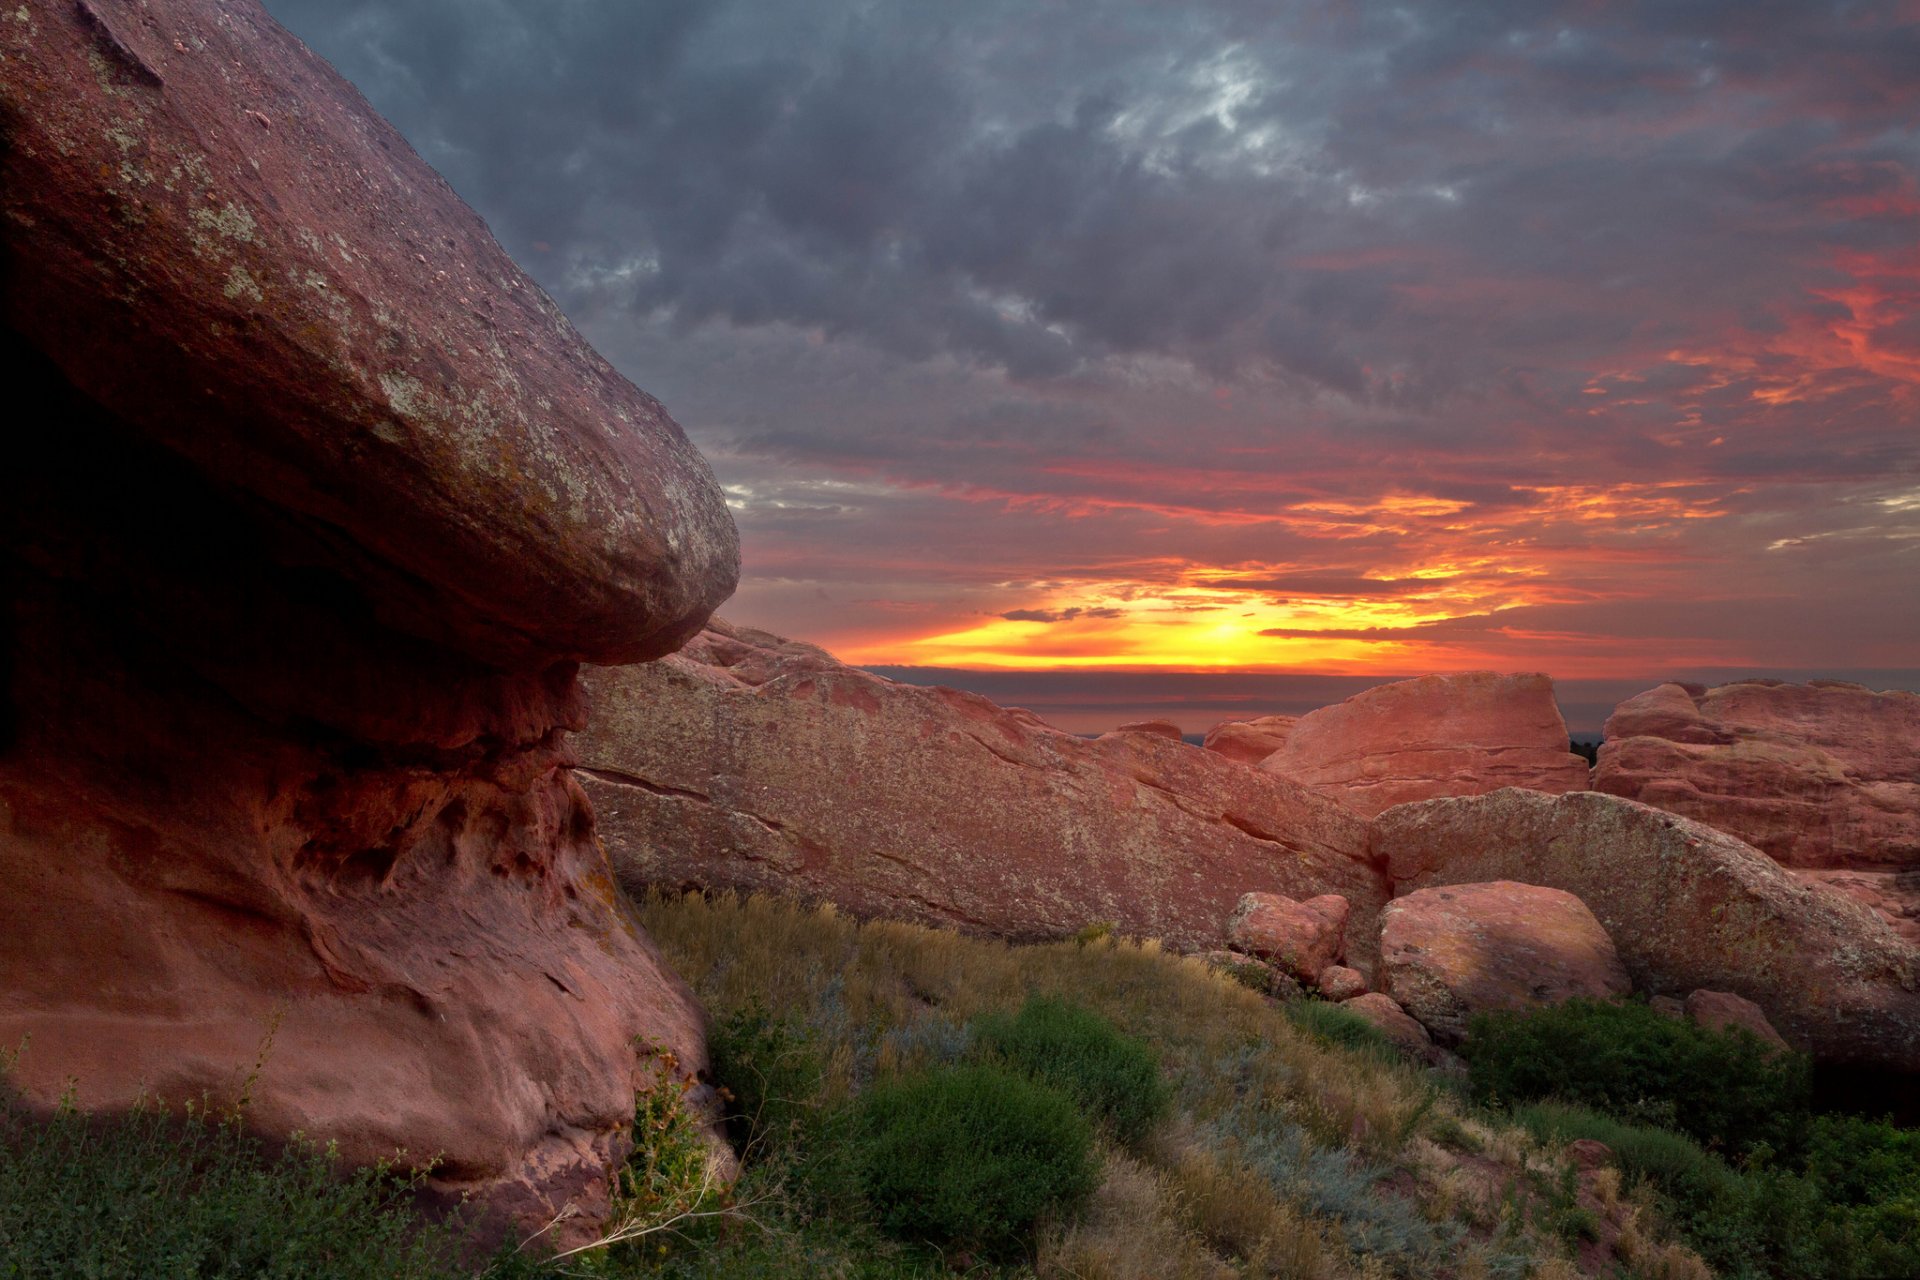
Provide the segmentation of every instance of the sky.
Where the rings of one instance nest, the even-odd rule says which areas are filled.
[[[1920,4],[1761,0],[1379,4],[1129,0],[806,0],[269,0],[269,9],[367,93],[618,368],[663,401],[716,468],[743,536],[743,582],[725,617],[817,643],[889,674],[1025,693],[1079,728],[1158,706],[1191,727],[1391,676],[1478,669],[1542,670],[1591,692],[1761,672],[1920,688]]]

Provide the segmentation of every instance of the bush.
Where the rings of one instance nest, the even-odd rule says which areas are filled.
[[[1796,1153],[1804,1143],[1810,1104],[1810,1066],[1805,1056],[1772,1049],[1745,1031],[1713,1031],[1659,1013],[1645,1005],[1577,999],[1541,1009],[1480,1014],[1473,1019],[1462,1052],[1469,1064],[1472,1090],[1483,1101],[1522,1102],[1549,1098],[1606,1111],[1629,1121],[1674,1129],[1711,1148],[1738,1155],[1764,1145],[1776,1153]]]
[[[708,1041],[715,1079],[728,1101],[727,1122],[730,1137],[743,1154],[773,1154],[794,1143],[819,1111],[826,1073],[814,1033],[789,1018],[777,1018],[757,1002],[729,1014],[713,1026]]]
[[[0,1273],[23,1280],[38,1277],[272,1277],[278,1280],[411,1280],[472,1275],[461,1259],[468,1246],[456,1224],[429,1226],[415,1216],[409,1195],[414,1184],[378,1169],[344,1170],[332,1150],[296,1139],[275,1155],[244,1133],[237,1118],[216,1118],[197,1108],[180,1115],[148,1103],[114,1119],[85,1116],[67,1104],[47,1118],[30,1117],[11,1095],[0,1098]],[[536,1265],[503,1257],[490,1274]]]
[[[974,1246],[999,1255],[1023,1250],[1042,1217],[1077,1205],[1091,1193],[1098,1179],[1090,1126],[1065,1094],[1005,1068],[984,1064],[948,1068],[874,1085],[856,1103],[859,1172],[863,1188],[881,1229],[898,1238]]]
[[[1105,1125],[1119,1142],[1137,1148],[1170,1107],[1171,1090],[1161,1075],[1157,1056],[1145,1042],[1126,1036],[1097,1014],[1064,1001],[1034,996],[1012,1017],[1001,1011],[984,1015],[973,1024],[973,1041],[979,1053],[1067,1093],[1086,1113]]]

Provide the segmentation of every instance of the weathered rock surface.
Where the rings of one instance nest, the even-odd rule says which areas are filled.
[[[1412,1017],[1393,998],[1378,992],[1370,992],[1340,1001],[1339,1006],[1365,1019],[1376,1027],[1401,1049],[1416,1056],[1422,1056],[1430,1050],[1432,1041],[1427,1029]]]
[[[1245,764],[1257,764],[1284,745],[1297,718],[1292,716],[1274,715],[1242,721],[1225,721],[1208,730],[1203,740],[1203,747]]]
[[[1750,680],[1709,689],[1667,683],[1622,703],[1608,720],[1594,776],[1594,787],[1717,826],[1796,870],[1920,871],[1920,695],[1899,691],[1876,693],[1858,685],[1827,680],[1802,685]]]
[[[1120,733],[1142,733],[1175,741],[1184,741],[1181,729],[1177,723],[1167,720],[1156,719],[1126,723],[1118,726],[1111,732]]]
[[[1684,1015],[1703,1027],[1719,1031],[1730,1027],[1745,1030],[1763,1042],[1782,1049],[1789,1047],[1767,1019],[1758,1005],[1732,993],[1696,989],[1686,997],[1683,1006]]]
[[[1369,986],[1364,975],[1349,967],[1332,965],[1321,972],[1316,984],[1322,996],[1328,1000],[1339,1002],[1367,993]]]
[[[1341,958],[1351,907],[1346,899],[1338,895],[1320,895],[1301,902],[1276,894],[1254,892],[1242,895],[1226,928],[1229,948],[1254,956],[1280,968],[1302,983],[1315,983],[1322,972]]]
[[[1503,880],[1418,890],[1390,902],[1382,914],[1380,981],[1383,990],[1443,1044],[1456,1044],[1466,1036],[1468,1020],[1475,1014],[1554,1004],[1576,997],[1607,999],[1629,994],[1631,982],[1608,934],[1578,897],[1561,890]]]
[[[707,468],[664,413],[595,355],[431,170],[330,69],[247,0],[27,6],[0,19],[0,355],[13,419],[0,476],[0,1045],[29,1044],[12,1077],[30,1101],[49,1103],[72,1077],[83,1107],[123,1107],[141,1093],[231,1096],[271,1032],[272,1048],[250,1094],[254,1126],[336,1141],[347,1160],[440,1158],[433,1184],[538,1227],[569,1201],[585,1211],[558,1234],[591,1228],[627,1139],[634,1092],[652,1073],[633,1045],[643,1035],[696,1068],[703,1058],[700,1010],[619,902],[563,740],[583,716],[574,661],[644,658],[673,648],[733,586],[735,534]]]
[[[1193,950],[1220,945],[1223,923],[1245,892],[1340,893],[1352,902],[1356,930],[1369,927],[1384,897],[1384,882],[1365,856],[1365,825],[1346,809],[1299,786],[1155,735],[1115,732],[1090,742],[962,691],[898,684],[835,662],[820,650],[747,629],[715,625],[679,654],[645,666],[586,671],[595,715],[578,742],[586,785],[621,878],[631,885],[690,884],[819,896],[860,914],[893,916],[1012,938],[1062,936],[1098,919]]]
[[[1910,1072],[1920,1070],[1920,952],[1898,939],[1876,915],[1857,903],[1803,882],[1751,847],[1713,827],[1597,791],[1552,796],[1512,788],[1480,797],[1441,799],[1400,806],[1373,821],[1374,848],[1399,890],[1506,879],[1564,889],[1580,897],[1610,935],[1638,989],[1676,997],[1699,988],[1733,992],[1755,1002],[1788,1041],[1830,1062]]]
[[[1260,769],[1301,782],[1370,817],[1396,804],[1441,796],[1475,795],[1512,785],[1555,794],[1586,788],[1589,774],[1585,760],[1569,751],[1568,733],[1546,675],[1480,672],[1448,676],[1431,676],[1379,686],[1299,718],[1280,748],[1260,762]]]

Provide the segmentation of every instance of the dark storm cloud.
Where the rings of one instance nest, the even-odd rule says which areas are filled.
[[[1910,4],[1754,0],[1247,5],[1239,0],[928,4],[858,0],[269,0],[274,12],[365,89],[620,367],[670,405],[730,484],[745,539],[748,601],[775,601],[795,627],[881,600],[933,609],[921,586],[949,589],[942,626],[968,616],[1062,615],[1077,606],[1022,585],[1097,579],[1171,588],[1191,565],[1214,565],[1245,591],[1394,603],[1441,582],[1410,562],[1417,539],[1441,559],[1532,557],[1536,576],[1573,556],[1559,600],[1667,591],[1681,606],[1715,591],[1714,574],[1785,584],[1776,544],[1809,561],[1836,544],[1850,508],[1920,488],[1920,234],[1920,28]],[[1913,507],[1878,518],[1875,551],[1790,584],[1832,602],[1828,617],[1866,617],[1912,557]],[[1616,500],[1613,524],[1582,523],[1590,494],[1655,486],[1713,520]],[[1461,506],[1418,526],[1379,515],[1384,498],[1425,496]],[[1715,623],[1729,644],[1752,619],[1727,613]],[[872,604],[875,632],[901,619]]]

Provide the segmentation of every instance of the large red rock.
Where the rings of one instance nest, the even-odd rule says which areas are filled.
[[[1100,919],[1190,949],[1214,948],[1240,895],[1257,889],[1304,897],[1333,891],[1352,902],[1356,930],[1369,936],[1385,885],[1365,856],[1366,828],[1350,811],[1303,788],[1154,734],[1112,733],[1090,742],[965,692],[900,684],[839,664],[817,648],[718,624],[677,655],[645,666],[587,671],[595,715],[579,742],[583,778],[622,879],[633,886],[694,884],[822,897],[863,915],[893,916],[1012,938],[1059,937]]]
[[[1899,691],[1876,693],[1858,685],[1827,681],[1804,685],[1751,680],[1707,689],[1668,683],[1623,703],[1607,721],[1595,773],[1595,789],[1641,801],[1719,827],[1793,868],[1886,871],[1920,867],[1920,695]]]
[[[1799,880],[1749,845],[1704,824],[1596,791],[1554,796],[1509,788],[1481,797],[1439,799],[1396,807],[1373,820],[1373,845],[1400,894],[1422,888],[1506,879],[1563,889],[1578,896],[1606,928],[1638,990],[1678,997],[1700,988],[1731,992],[1754,1002],[1788,1041],[1828,1061],[1907,1072],[1920,1071],[1920,955],[1863,906]]]
[[[349,1161],[438,1159],[432,1184],[539,1227],[570,1201],[582,1211],[559,1235],[591,1229],[627,1143],[634,1092],[653,1075],[635,1040],[664,1045],[692,1068],[703,1060],[700,1010],[620,903],[563,739],[583,718],[575,661],[624,661],[669,651],[732,589],[736,537],[708,470],[664,412],[596,356],[435,174],[326,66],[248,0],[76,0],[9,10],[0,23],[0,361],[13,417],[0,469],[0,1045],[29,1045],[11,1075],[30,1102],[52,1103],[72,1079],[81,1106],[119,1108],[141,1095],[230,1098],[269,1038],[248,1116],[258,1130],[334,1141]]]
[[[1297,718],[1293,716],[1275,715],[1240,721],[1224,721],[1209,729],[1203,739],[1203,747],[1245,764],[1257,764],[1284,745]]]
[[[1345,898],[1331,894],[1298,901],[1281,895],[1255,892],[1243,895],[1228,923],[1227,937],[1230,948],[1273,964],[1300,982],[1312,984],[1342,956],[1351,907]]]
[[[1732,993],[1698,990],[1687,995],[1683,1005],[1684,1015],[1701,1026],[1715,1030],[1738,1029],[1746,1031],[1765,1044],[1782,1050],[1790,1047],[1767,1020],[1763,1011],[1753,1002]]]
[[[1418,890],[1390,901],[1383,913],[1380,946],[1381,989],[1443,1044],[1456,1044],[1466,1036],[1469,1020],[1477,1013],[1520,1010],[1575,998],[1612,999],[1631,992],[1630,979],[1608,934],[1578,897],[1562,890],[1504,880]]]
[[[1588,786],[1586,761],[1570,752],[1567,728],[1554,700],[1551,680],[1546,675],[1477,673],[1426,677],[1379,686],[1297,719],[1282,746],[1259,763],[1262,770],[1293,779],[1336,798],[1368,818],[1398,803],[1443,796],[1475,795],[1512,785],[1557,794]]]

